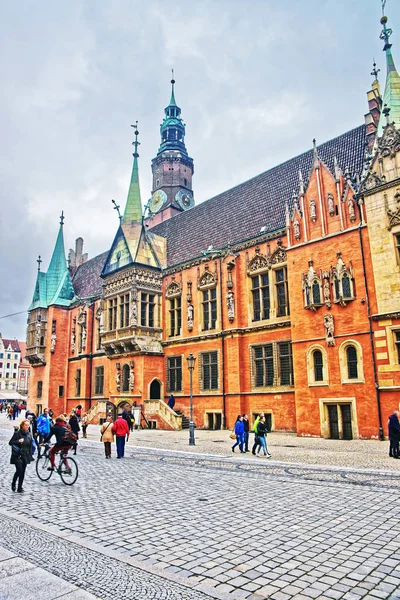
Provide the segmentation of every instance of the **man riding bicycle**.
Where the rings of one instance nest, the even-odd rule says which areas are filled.
[[[44,438],[44,443],[48,443],[53,435],[56,437],[56,443],[50,448],[49,455],[51,465],[48,469],[49,471],[53,471],[55,467],[55,455],[59,452],[66,455],[75,442],[73,441],[74,434],[67,428],[67,421],[65,417],[61,415],[60,417],[56,418],[55,425],[50,427],[50,433]],[[76,435],[75,440],[76,442]]]

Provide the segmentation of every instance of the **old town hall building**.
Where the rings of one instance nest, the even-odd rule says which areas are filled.
[[[161,144],[152,162],[153,191],[144,213],[139,188],[137,129],[132,174],[125,207],[111,249],[90,260],[84,255],[81,237],[66,261],[63,236],[63,215],[51,261],[46,272],[39,269],[28,320],[27,357],[31,365],[30,407],[51,406],[55,412],[67,411],[80,404],[94,421],[125,406],[141,407],[142,424],[178,430],[189,415],[189,372],[186,359],[191,352],[196,358],[193,380],[194,421],[198,428],[231,428],[238,413],[253,415],[262,409],[267,414],[271,430],[342,439],[382,437],[389,413],[399,406],[400,374],[400,81],[392,55],[386,16],[381,19],[387,73],[383,98],[376,76],[369,93],[365,123],[243,183],[195,207],[193,187],[194,163],[186,148],[185,129],[173,90],[161,128]],[[165,400],[174,393],[177,411],[170,409]]]

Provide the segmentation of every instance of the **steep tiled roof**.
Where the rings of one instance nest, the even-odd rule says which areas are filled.
[[[4,348],[7,350],[9,346],[10,344],[13,352],[19,352],[21,351],[20,349],[19,342],[16,340],[11,340],[3,338]]]
[[[285,227],[285,203],[288,199],[290,207],[293,190],[298,190],[299,180],[298,173],[301,169],[306,185],[313,163],[313,149],[310,150],[202,203],[194,208],[179,214],[153,227],[149,233],[167,237],[167,262],[169,267],[198,256],[212,244],[214,250],[227,247],[228,242],[237,243],[259,236],[261,227],[266,227],[265,232],[272,232]],[[365,126],[363,125],[317,147],[319,157],[333,173],[335,156],[343,171],[348,167],[351,173],[361,173],[365,146]],[[73,285],[76,295],[81,298],[86,298],[100,295],[102,288],[101,273],[109,252],[107,251],[81,265],[74,274]]]
[[[103,280],[99,277],[103,267],[109,252],[107,251],[86,262],[77,269],[73,277],[73,286],[77,297],[84,298],[88,298],[100,295],[101,293]]]
[[[236,243],[259,236],[261,227],[266,227],[267,233],[285,227],[285,200],[291,201],[293,190],[298,190],[298,171],[301,170],[306,184],[313,162],[313,149],[306,152],[206,201],[195,207],[155,226],[151,231],[167,238],[167,258],[168,266],[175,265],[200,255],[201,251],[212,245],[214,250],[227,247],[228,242]],[[318,155],[333,173],[333,162],[335,155],[343,172],[347,166],[352,173],[361,173],[364,154],[365,134],[365,126],[363,125],[317,147]]]

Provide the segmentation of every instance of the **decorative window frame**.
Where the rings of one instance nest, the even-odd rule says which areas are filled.
[[[400,237],[400,225],[396,225],[396,226],[392,228],[390,232],[392,235],[393,244],[395,259],[395,264],[399,270],[400,265],[400,244],[397,243],[397,237]]]
[[[221,381],[220,366],[220,353],[219,349],[209,349],[211,350],[203,351],[198,353],[198,363],[199,389],[202,394],[208,395],[212,395],[220,392]],[[203,364],[203,355],[208,354],[212,352],[217,352],[217,387],[212,389],[204,389]]]
[[[339,355],[340,375],[342,384],[350,384],[365,383],[364,371],[363,362],[363,352],[362,347],[358,341],[350,339],[343,342],[339,348]],[[348,375],[348,371],[346,350],[349,346],[353,346],[356,348],[357,356],[357,360],[358,378],[354,379],[349,379]]]
[[[184,354],[175,354],[170,356],[169,355],[165,357],[166,380],[166,392],[170,394],[170,393],[177,394],[183,394],[183,376],[184,358]],[[179,390],[172,390],[170,386],[171,382],[170,379],[170,375],[169,360],[177,358],[181,358],[181,386]]]
[[[339,397],[337,398],[319,398],[320,426],[321,436],[326,439],[330,439],[329,417],[328,412],[328,405],[337,404],[335,405],[347,404],[351,404],[352,437],[355,440],[359,438],[359,432],[357,416],[356,397]],[[339,418],[339,433],[341,421]]]
[[[319,344],[315,344],[308,348],[306,355],[306,363],[308,378],[308,386],[311,387],[329,386],[329,372],[328,357],[326,348]],[[322,381],[315,381],[314,360],[314,352],[318,350],[322,353],[323,363],[323,377]]]
[[[335,304],[339,304],[342,306],[346,306],[350,302],[356,299],[354,275],[353,269],[351,260],[348,267],[346,266],[341,257],[341,253],[338,251],[338,261],[335,267],[330,267],[330,281],[332,290],[333,302]],[[348,277],[349,279],[351,291],[351,296],[344,298],[343,295],[343,280],[344,276]],[[338,281],[339,291],[339,295],[337,295],[335,282]]]
[[[387,346],[380,348],[376,347],[376,352],[384,352],[387,350],[388,357],[388,361],[390,365],[390,371],[400,371],[400,364],[397,355],[397,351],[395,341],[395,333],[400,331],[400,325],[386,326],[386,338],[375,338],[375,346],[377,346],[377,342],[381,340],[387,342]],[[384,371],[386,366],[383,366]]]
[[[293,352],[292,340],[279,339],[277,340],[266,341],[258,343],[249,344],[250,360],[250,369],[251,387],[252,391],[289,390],[293,390],[295,386],[294,381],[294,375]],[[272,345],[272,354],[274,370],[274,381],[272,386],[267,385],[259,386],[256,385],[256,379],[255,354],[254,352],[255,348],[267,346],[265,345]],[[280,367],[279,344],[282,343],[289,343],[291,347],[290,353],[291,363],[291,377],[292,383],[288,384],[281,384],[281,371]]]

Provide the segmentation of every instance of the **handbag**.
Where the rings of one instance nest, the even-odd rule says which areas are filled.
[[[21,448],[18,446],[14,444],[12,444],[12,449],[14,453],[18,456],[21,454]]]
[[[237,438],[236,433],[235,435],[234,431],[231,432],[229,437],[232,439],[236,440]]]
[[[103,432],[102,434],[101,432],[100,440],[102,443],[102,439],[105,432],[106,432],[110,425],[110,424],[109,422],[106,428]]]

